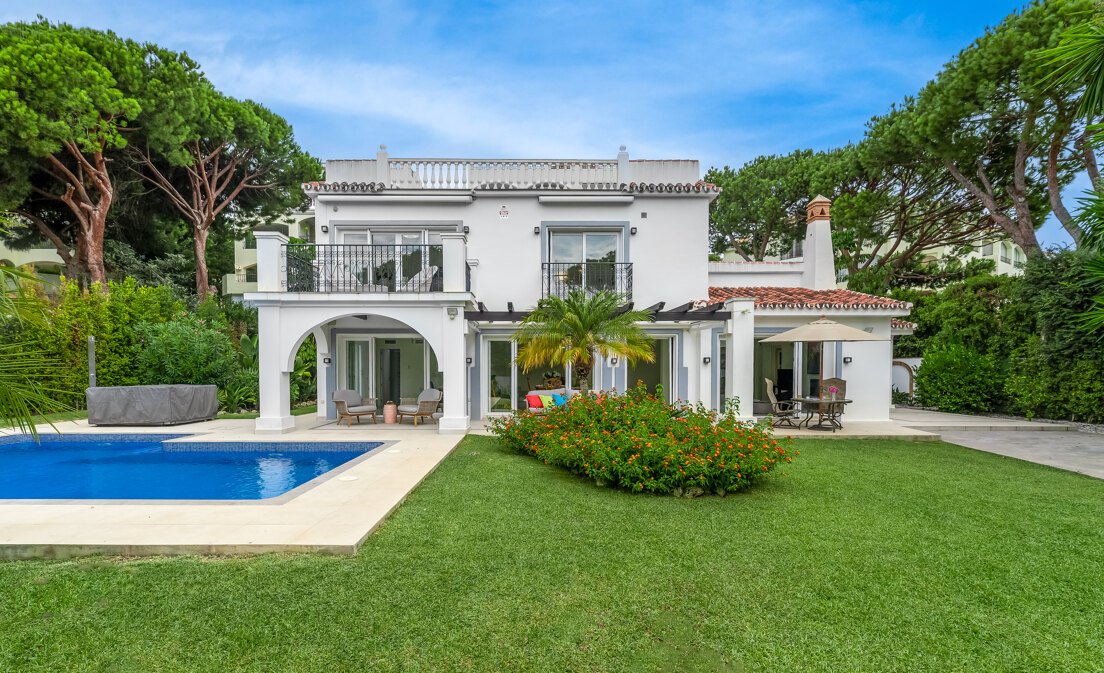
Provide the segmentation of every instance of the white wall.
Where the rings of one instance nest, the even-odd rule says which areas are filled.
[[[804,262],[709,262],[708,267],[708,284],[712,287],[797,287],[801,286]]]
[[[504,310],[510,300],[518,311],[533,307],[542,295],[542,236],[533,233],[534,227],[580,222],[625,226],[629,252],[627,261],[633,263],[633,300],[637,306],[647,306],[663,300],[669,307],[708,297],[708,273],[705,262],[708,254],[708,198],[704,196],[637,196],[630,202],[606,202],[541,204],[536,195],[480,194],[469,203],[420,201],[416,202],[380,201],[368,196],[337,202],[326,196],[316,209],[316,241],[338,243],[341,229],[382,223],[459,227],[468,226],[468,259],[480,262],[472,273],[474,294],[492,310]],[[509,216],[504,219],[499,214],[504,206]],[[627,233],[632,226],[638,229],[636,236]],[[323,225],[330,227],[328,233],[320,231]]]

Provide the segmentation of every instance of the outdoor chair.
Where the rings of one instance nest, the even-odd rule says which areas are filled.
[[[774,382],[768,378],[764,379],[766,385],[767,395],[770,402],[774,419],[773,426],[778,427],[782,425],[786,425],[790,427],[796,427],[793,420],[798,417],[798,412],[793,402],[785,401],[782,402],[778,401],[774,392]]]
[[[347,419],[347,427],[351,425],[351,421],[354,416],[360,424],[360,416],[370,415],[374,423],[378,422],[376,415],[377,408],[375,400],[363,398],[356,391],[347,389],[333,391],[331,397],[335,404],[338,414],[338,425],[343,418]]]
[[[845,405],[842,400],[846,399],[846,381],[841,378],[829,378],[821,380],[819,390],[821,402],[817,406],[818,426],[827,420],[834,430],[843,427],[840,418],[844,411]],[[836,398],[841,401],[837,402],[831,400],[831,394],[828,390],[833,387],[837,388]]]
[[[404,416],[412,416],[414,419],[414,425],[417,426],[419,417],[427,418],[436,424],[436,419],[432,416],[436,412],[441,400],[441,391],[430,388],[422,391],[417,398],[416,404],[401,404],[397,406],[398,418],[398,422],[401,423]]]

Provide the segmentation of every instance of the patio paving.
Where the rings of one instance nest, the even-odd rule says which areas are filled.
[[[87,554],[152,555],[194,553],[227,554],[252,554],[283,551],[311,551],[346,554],[355,553],[360,544],[453,449],[463,436],[438,434],[435,426],[353,424],[351,428],[339,427],[315,416],[298,416],[295,431],[281,436],[255,435],[252,420],[220,420],[180,426],[149,428],[90,427],[83,421],[57,424],[62,433],[115,433],[188,434],[198,441],[251,441],[267,443],[286,441],[388,441],[385,448],[328,472],[317,485],[284,499],[214,503],[202,501],[0,501],[0,559],[63,558]],[[53,432],[48,426],[40,426],[40,432]]]
[[[1047,433],[1043,435],[1006,430],[985,432],[969,431],[954,431],[941,433],[944,441],[966,447],[1080,473],[1104,480],[1104,435],[1083,433]]]

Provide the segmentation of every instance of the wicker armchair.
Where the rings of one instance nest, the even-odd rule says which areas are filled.
[[[767,395],[772,408],[773,426],[778,427],[782,425],[786,425],[790,427],[797,427],[793,420],[797,418],[798,412],[793,402],[785,401],[782,402],[778,401],[774,392],[774,382],[768,378],[764,379],[766,385]]]
[[[347,427],[351,425],[351,421],[354,416],[360,424],[360,416],[371,415],[374,423],[378,422],[376,415],[376,405],[375,400],[363,398],[356,391],[345,389],[334,391],[331,396],[337,409],[338,415],[338,425],[343,418],[347,419]]]
[[[441,400],[441,391],[431,388],[423,391],[419,394],[416,404],[401,404],[397,406],[398,418],[398,422],[401,423],[404,416],[412,416],[414,419],[414,425],[417,426],[419,417],[427,418],[436,424],[435,418],[432,415],[436,412]]]

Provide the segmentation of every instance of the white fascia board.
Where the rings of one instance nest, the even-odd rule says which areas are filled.
[[[470,203],[474,201],[474,195],[470,193],[454,194],[389,194],[385,195],[351,194],[344,195],[338,194],[331,194],[320,195],[315,198],[321,203],[336,202],[348,203],[352,202],[363,203],[394,202],[417,203]]]
[[[542,204],[555,205],[561,204],[566,205],[583,204],[606,205],[627,205],[633,203],[636,198],[632,195],[540,195],[537,200]]]

